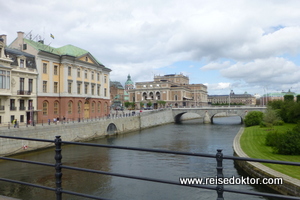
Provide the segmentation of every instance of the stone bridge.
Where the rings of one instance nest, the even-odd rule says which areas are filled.
[[[185,114],[186,113],[195,113],[199,115],[203,120],[204,123],[213,123],[213,119],[216,115],[217,114],[224,114],[227,116],[240,116],[241,118],[241,123],[243,123],[243,121],[248,112],[253,111],[258,111],[265,112],[266,108],[267,107],[201,107],[197,108],[172,108],[173,115],[175,123],[180,123],[181,119],[181,116]]]

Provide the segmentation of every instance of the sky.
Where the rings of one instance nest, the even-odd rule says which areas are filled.
[[[129,73],[133,82],[153,81],[154,75],[181,74],[188,76],[191,84],[204,84],[208,86],[208,95],[229,94],[231,89],[237,94],[245,93],[262,95],[266,93],[287,91],[300,92],[300,1],[296,0],[205,0],[87,0],[46,0],[0,0],[0,34],[6,34],[9,45],[17,36],[17,32],[22,30],[26,34],[31,33],[33,37],[44,39],[44,43],[54,47],[59,47],[70,44],[79,47],[88,51],[104,65],[112,70],[110,77],[111,81],[119,81],[124,85]],[[49,36],[54,35],[54,39]]]

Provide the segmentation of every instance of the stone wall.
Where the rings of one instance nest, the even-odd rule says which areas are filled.
[[[140,113],[135,116],[114,118],[80,122],[71,122],[57,125],[53,124],[49,125],[47,124],[27,127],[13,128],[9,129],[2,127],[1,130],[1,135],[17,137],[33,138],[50,140],[54,140],[56,136],[61,136],[62,141],[84,141],[107,136],[107,128],[112,122],[117,128],[116,134],[122,134],[128,132],[174,122],[172,110],[162,110]],[[8,139],[0,138],[0,155],[5,156],[32,150],[53,146],[53,143],[22,140]]]

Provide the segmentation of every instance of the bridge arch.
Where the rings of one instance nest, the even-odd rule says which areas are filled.
[[[214,124],[214,119],[216,116],[217,115],[221,113],[216,113],[214,114],[210,117],[210,120],[211,124]],[[239,115],[230,115],[228,116],[223,116],[225,117],[236,116],[240,117],[240,124],[243,124],[243,117]]]
[[[106,131],[108,135],[112,135],[117,133],[118,131],[117,132],[117,127],[114,123],[110,123],[108,126]]]

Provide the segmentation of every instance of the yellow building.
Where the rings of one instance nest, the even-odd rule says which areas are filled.
[[[107,68],[96,59],[92,54],[85,50],[72,45],[66,45],[59,48],[55,48],[44,44],[44,40],[34,41],[29,38],[25,38],[23,32],[18,32],[18,36],[9,47],[24,51],[35,55],[38,73],[37,92],[37,98],[38,116],[38,123],[45,122],[54,118],[76,120],[79,118],[92,118],[106,116],[109,112],[110,101],[109,86],[109,76],[111,70]]]
[[[154,81],[148,82],[139,82],[135,83],[135,88],[128,90],[130,102],[135,102],[138,108],[144,108],[151,104],[154,109],[162,107],[164,105],[160,105],[161,101],[166,102],[165,107],[192,107],[207,106],[207,86],[200,84],[189,84],[189,78],[181,74],[168,74],[170,75],[158,76],[154,76]]]
[[[36,119],[36,115],[37,91],[36,92],[37,75],[38,75],[36,67],[35,59],[34,55],[29,54],[15,49],[8,48],[6,45],[6,35],[0,35],[0,124],[5,125],[10,125],[13,120],[16,119],[19,125],[22,124],[27,123]]]

